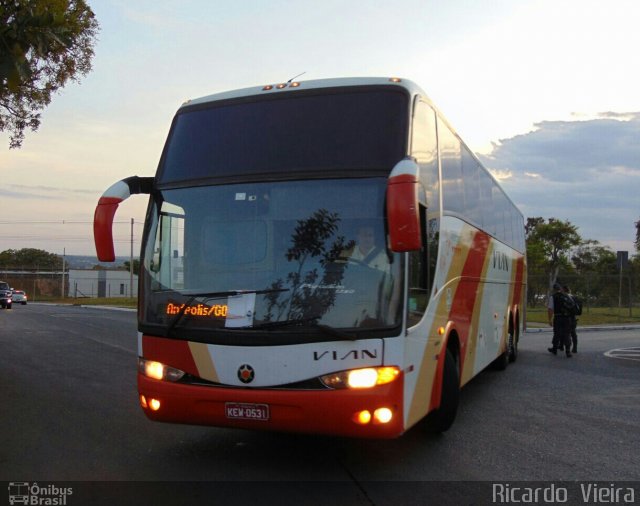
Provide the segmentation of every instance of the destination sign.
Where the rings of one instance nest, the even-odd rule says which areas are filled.
[[[228,305],[224,304],[207,305],[203,304],[191,305],[185,307],[185,304],[178,304],[168,303],[166,307],[166,315],[176,315],[183,311],[183,315],[203,317],[227,317],[228,313]]]

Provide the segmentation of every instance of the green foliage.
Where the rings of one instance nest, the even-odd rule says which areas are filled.
[[[24,131],[27,127],[34,131],[40,126],[40,112],[50,103],[52,94],[61,88],[70,80],[78,81],[80,75],[85,75],[90,71],[98,25],[93,12],[84,0],[0,0],[0,131],[8,130],[10,134],[10,148],[20,147],[24,138]]]
[[[527,240],[527,255],[530,271],[545,272],[548,276],[550,286],[555,282],[561,269],[571,270],[572,265],[568,257],[571,249],[581,245],[583,241],[575,226],[568,221],[562,221],[551,217],[547,222],[542,218],[528,218],[526,232]]]
[[[613,274],[617,273],[617,263],[616,254],[607,247],[601,246],[598,241],[592,240],[585,241],[574,250],[571,259],[576,269],[580,274],[584,275],[588,273]]]
[[[543,225],[545,223],[545,219],[541,217],[533,217],[535,218],[528,217],[525,226],[525,235],[527,240],[534,233],[536,229],[539,225]]]
[[[7,270],[61,270],[63,265],[63,260],[61,256],[42,250],[30,248],[26,248],[18,250],[9,249],[0,253],[0,268]]]
[[[138,259],[133,259],[133,274],[138,275],[140,270],[140,260]],[[130,269],[130,261],[124,261],[123,264],[125,270],[129,271]]]
[[[554,219],[528,218],[527,224],[528,294],[528,300],[531,305],[542,304],[552,285],[557,280],[564,284],[570,285],[572,292],[589,304],[593,303],[612,305],[618,302],[619,294],[619,276],[615,253],[595,240],[583,240],[577,231],[577,227],[568,222]],[[630,270],[625,275],[625,286],[629,286],[628,293],[632,293],[638,277],[630,266]]]

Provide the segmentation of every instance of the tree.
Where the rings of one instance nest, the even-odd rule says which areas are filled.
[[[617,272],[617,263],[616,254],[607,247],[603,246],[596,240],[586,240],[573,251],[571,258],[578,274],[572,286],[573,293],[579,292],[586,302],[598,300],[601,304],[608,300],[615,300],[618,294],[618,285],[609,282]]]
[[[133,274],[137,275],[139,274],[140,266],[140,260],[138,259],[133,259]],[[125,270],[130,271],[130,261],[128,260],[123,262],[123,266]]]
[[[538,226],[544,224],[546,220],[541,217],[536,217],[532,218],[527,218],[525,226],[525,237],[528,239],[535,231]]]
[[[61,256],[42,250],[30,248],[26,248],[18,250],[9,249],[0,253],[0,267],[4,269],[15,269],[19,270],[26,269],[53,270],[57,270],[62,269],[63,264],[63,260]]]
[[[575,249],[571,258],[573,264],[580,275],[586,275],[591,273],[610,274],[615,274],[617,269],[616,261],[616,254],[607,247],[601,245],[597,240],[586,240]]]
[[[568,221],[562,221],[551,217],[547,222],[534,218],[527,221],[528,226],[533,219],[531,230],[527,233],[527,256],[530,263],[533,259],[548,276],[549,288],[556,282],[561,267],[571,268],[569,256],[571,249],[582,244],[582,239],[577,231],[577,227],[573,225]]]
[[[84,0],[0,0],[0,131],[10,131],[10,148],[21,147],[26,127],[36,132],[40,124],[40,112],[51,102],[51,96],[70,80],[77,81],[91,70],[91,60],[94,54],[94,46],[99,26],[94,14]]]
[[[636,222],[635,221],[636,232],[636,236],[634,244],[635,246],[636,251],[640,256],[640,220]]]

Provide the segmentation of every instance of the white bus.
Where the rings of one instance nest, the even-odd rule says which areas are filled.
[[[395,78],[352,78],[283,83],[222,93],[187,102],[176,113],[155,177],[132,177],[116,183],[103,194],[96,209],[94,231],[99,260],[113,260],[112,221],[119,202],[135,193],[150,194],[142,245],[138,316],[139,396],[146,416],[155,421],[378,438],[397,437],[419,422],[434,431],[446,431],[455,419],[460,387],[492,363],[502,369],[515,360],[523,325],[526,272],[523,216],[418,86],[407,80]]]

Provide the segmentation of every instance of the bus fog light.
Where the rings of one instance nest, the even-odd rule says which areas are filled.
[[[154,411],[158,411],[160,408],[160,401],[157,399],[152,399],[149,399],[148,404],[151,410]]]
[[[358,424],[362,425],[366,425],[367,424],[371,421],[372,417],[371,412],[367,410],[364,410],[357,412],[354,414],[353,421]]]
[[[375,423],[384,424],[388,423],[392,420],[393,416],[392,410],[386,407],[382,407],[384,408],[379,408],[374,411],[373,417]]]
[[[148,404],[145,396],[144,395],[140,395],[139,399],[142,408],[146,409],[148,408]]]

